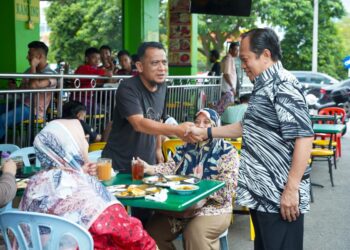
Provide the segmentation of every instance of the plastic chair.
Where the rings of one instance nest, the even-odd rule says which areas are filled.
[[[98,158],[100,158],[102,153],[102,150],[96,150],[98,151],[93,151],[89,153],[88,154],[88,158],[90,162],[97,162]]]
[[[162,150],[164,157],[165,161],[168,161],[168,155],[170,152],[173,156],[176,152],[176,147],[183,145],[185,142],[180,139],[170,139],[165,141],[164,141],[162,145]]]
[[[340,115],[341,117],[341,124],[345,124],[346,117],[346,113],[345,109],[337,107],[328,107],[330,108],[325,108],[319,111],[318,115]],[[333,137],[334,141],[331,146],[336,148],[336,153],[335,157],[341,157],[341,140],[342,134],[339,133]],[[319,146],[324,147],[329,145],[329,140],[327,140],[323,139],[326,137],[330,137],[330,135],[324,134],[318,134],[315,136],[321,136],[323,140],[315,140],[314,143],[315,146]],[[335,121],[329,121],[327,123],[335,124]]]
[[[89,145],[89,149],[88,151],[90,152],[99,150],[103,150],[106,145],[106,142],[97,142],[93,143]]]
[[[56,250],[61,249],[60,243],[68,237],[70,238],[74,238],[79,249],[93,250],[93,241],[92,237],[88,231],[79,225],[61,217],[53,215],[40,213],[15,210],[9,210],[11,211],[6,211],[0,214],[0,224],[7,249],[12,249],[11,242],[14,242],[9,239],[9,233],[15,237],[18,245],[18,249],[25,250],[34,250],[51,249]],[[40,231],[43,231],[44,228],[46,233],[49,229],[49,233],[44,235],[40,235]]]
[[[22,148],[14,152],[10,155],[10,158],[17,156],[22,156],[23,158],[24,167],[25,166],[31,166],[30,160],[29,159],[29,155],[36,155],[34,148],[35,147],[24,147],[26,148]],[[35,163],[36,168],[41,166],[40,162],[36,156]]]
[[[0,152],[6,151],[5,152],[11,153],[20,149],[17,145],[13,144],[0,144]]]
[[[334,187],[333,175],[332,168],[332,163],[331,159],[333,158],[333,162],[336,169],[336,159],[334,150],[315,148],[311,150],[311,160],[310,167],[312,167],[312,163],[315,161],[326,161],[328,162],[328,166],[330,177],[332,187]]]
[[[224,233],[221,234],[219,238],[220,244],[220,250],[227,250],[229,249],[228,238],[228,229],[226,229]]]

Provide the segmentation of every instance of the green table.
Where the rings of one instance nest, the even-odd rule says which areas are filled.
[[[320,121],[324,122],[325,121],[332,121],[336,123],[341,123],[342,116],[340,115],[311,115],[310,117],[313,122]]]
[[[343,124],[314,124],[313,127],[314,133],[322,133],[335,134],[342,133],[345,129],[345,125]]]
[[[216,191],[224,187],[225,183],[220,181],[210,180],[202,180],[197,184],[200,188],[191,195],[181,195],[174,193],[169,189],[168,195],[168,199],[164,202],[158,202],[151,200],[145,200],[144,198],[132,199],[119,199],[122,204],[126,206],[155,209],[167,210],[180,212],[195,204],[199,201],[207,197]],[[109,181],[104,181],[103,184],[107,186],[115,185],[120,184],[141,184],[143,181],[131,181],[131,174],[118,174],[117,176]]]

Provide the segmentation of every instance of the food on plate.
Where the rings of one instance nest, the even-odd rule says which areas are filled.
[[[174,187],[174,189],[179,190],[192,190],[195,188],[192,186],[180,186],[178,187]]]
[[[173,181],[182,181],[188,179],[188,177],[184,176],[172,176],[174,177],[169,177],[167,178]]]
[[[18,189],[22,189],[27,187],[27,182],[28,184],[29,179],[21,179],[23,180],[19,180],[17,183],[17,187]]]

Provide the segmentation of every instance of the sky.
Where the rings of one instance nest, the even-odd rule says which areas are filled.
[[[348,0],[342,0],[342,2],[344,6],[346,11],[347,11],[348,15],[350,15],[350,1]]]

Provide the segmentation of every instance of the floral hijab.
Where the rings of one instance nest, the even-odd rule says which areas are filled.
[[[104,209],[110,205],[118,202],[95,177],[88,175],[83,172],[82,165],[88,160],[87,155],[88,145],[85,139],[83,130],[78,120],[54,120],[46,125],[44,129],[35,137],[34,146],[37,156],[41,163],[43,170],[32,177],[29,181],[20,204],[21,210],[45,213],[59,215],[79,224],[88,229],[97,217],[102,213]]]
[[[174,157],[174,159],[176,166],[179,166],[175,174],[188,175],[194,175],[200,178],[205,179],[211,179],[218,174],[217,165],[217,161],[225,154],[229,153],[233,147],[230,143],[226,142],[222,139],[213,138],[200,143],[192,144],[188,143],[182,146],[177,147],[176,154]],[[220,118],[217,112],[213,110],[208,108],[204,108],[197,112],[196,117],[200,114],[204,114],[211,121],[212,127],[220,126]]]

